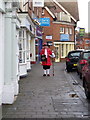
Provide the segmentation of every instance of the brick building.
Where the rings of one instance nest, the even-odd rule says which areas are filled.
[[[75,32],[76,24],[79,19],[78,12],[78,4],[76,0],[73,2],[58,2],[55,0],[51,2],[46,2],[44,8],[42,10],[42,18],[50,18],[50,26],[43,26],[43,38],[44,42],[53,42],[54,44],[55,49],[56,57],[55,61],[58,62],[59,62],[64,59],[69,51],[74,49],[75,45],[74,43],[75,39]]]
[[[85,33],[85,34],[82,38],[79,34],[79,32],[76,37],[76,47],[75,45],[76,49],[90,49],[90,33]]]

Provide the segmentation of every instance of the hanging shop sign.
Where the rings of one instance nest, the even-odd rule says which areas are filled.
[[[69,34],[61,34],[60,37],[60,41],[69,41]]]
[[[85,34],[85,28],[80,28],[79,31],[80,36],[84,36]]]
[[[41,18],[39,19],[40,25],[41,26],[50,26],[50,18]]]
[[[44,7],[44,0],[33,0],[33,6],[36,7]]]
[[[36,29],[36,36],[42,36],[42,29],[41,28],[37,26]]]

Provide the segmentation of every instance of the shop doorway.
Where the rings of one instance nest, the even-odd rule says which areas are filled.
[[[59,45],[55,45],[55,51],[56,57],[55,58],[55,62],[60,62],[60,46]]]

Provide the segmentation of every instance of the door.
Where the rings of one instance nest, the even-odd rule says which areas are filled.
[[[56,57],[55,58],[55,62],[60,62],[60,46],[59,45],[55,45],[55,53]]]

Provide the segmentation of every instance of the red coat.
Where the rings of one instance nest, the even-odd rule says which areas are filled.
[[[52,50],[51,52],[50,48],[47,48],[47,61],[42,61],[42,65],[46,65],[51,66],[51,59],[49,55],[52,55]],[[44,54],[45,53],[45,49],[43,48],[40,53],[40,55]]]

